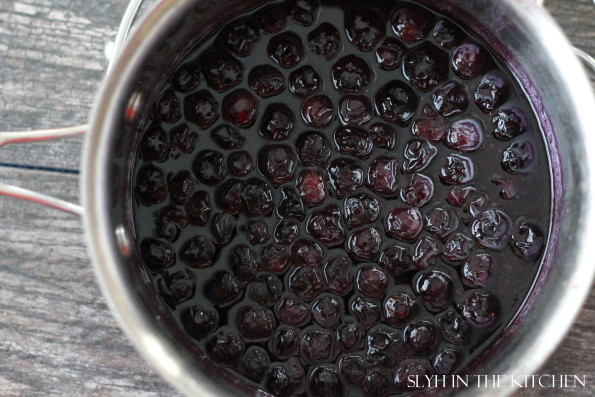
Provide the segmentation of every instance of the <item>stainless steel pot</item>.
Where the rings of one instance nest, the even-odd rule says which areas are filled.
[[[204,358],[196,360],[196,350],[176,340],[176,332],[161,313],[139,264],[132,218],[131,172],[133,168],[137,132],[146,114],[160,77],[178,61],[185,52],[228,18],[266,1],[260,0],[223,2],[215,0],[162,0],[144,18],[120,52],[97,97],[84,149],[81,181],[82,207],[50,199],[23,190],[4,186],[1,193],[39,202],[82,215],[88,244],[99,282],[123,328],[139,350],[175,388],[190,396],[267,395],[216,369]],[[472,372],[482,374],[520,375],[533,373],[553,351],[568,329],[590,289],[595,269],[589,243],[595,240],[595,158],[587,152],[595,149],[595,137],[590,130],[595,124],[595,100],[588,80],[565,37],[549,16],[531,0],[417,0],[456,18],[464,20],[471,30],[486,41],[501,58],[507,61],[531,100],[546,138],[551,157],[554,186],[554,219],[543,267],[535,286],[519,314],[500,339],[473,364]],[[485,396],[505,395],[511,392],[510,388],[480,389]],[[461,390],[439,390],[428,393],[451,394]],[[80,131],[71,129],[61,132],[66,135]]]

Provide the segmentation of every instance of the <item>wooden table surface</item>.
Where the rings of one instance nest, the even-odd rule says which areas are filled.
[[[0,396],[141,396],[150,397],[179,395],[167,385],[132,347],[112,316],[96,283],[83,240],[80,220],[76,217],[28,203],[0,197],[2,224],[0,231]],[[126,5],[126,0],[0,0],[0,130],[21,130],[75,125],[85,122],[105,68],[104,46],[113,36]],[[82,137],[62,141],[9,146],[0,149],[0,178],[3,182],[36,189],[67,200],[78,202],[78,172]],[[587,388],[579,390],[527,389],[517,392],[517,396],[595,395],[595,288],[567,337],[539,373],[544,374],[574,374],[587,376]],[[595,55],[595,8],[592,0],[546,0],[548,8],[563,27],[575,45]]]

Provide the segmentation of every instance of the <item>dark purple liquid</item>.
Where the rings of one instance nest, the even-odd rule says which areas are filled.
[[[497,337],[513,318],[533,284],[547,238],[551,207],[551,185],[547,152],[535,116],[513,76],[491,54],[488,49],[448,19],[406,2],[352,2],[345,10],[336,2],[297,1],[270,4],[229,23],[186,57],[163,86],[141,136],[135,171],[135,223],[141,256],[158,296],[186,337],[204,351],[215,364],[273,394],[344,395],[380,395],[413,391],[406,386],[408,376],[458,373]]]

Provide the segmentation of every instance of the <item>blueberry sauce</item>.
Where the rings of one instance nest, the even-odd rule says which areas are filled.
[[[547,150],[530,104],[513,76],[483,44],[450,19],[409,2],[361,1],[288,0],[273,2],[230,21],[185,57],[158,91],[150,115],[139,137],[134,176],[134,220],[140,256],[157,297],[184,335],[217,366],[253,386],[276,395],[339,396],[382,396],[413,392],[406,379],[411,375],[447,375],[462,372],[511,322],[533,285],[548,238],[551,207],[551,183]]]

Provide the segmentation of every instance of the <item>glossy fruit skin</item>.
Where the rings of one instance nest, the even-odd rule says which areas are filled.
[[[283,68],[290,68],[296,66],[301,60],[304,55],[304,48],[300,37],[291,32],[286,32],[277,35],[270,39],[267,49],[270,58]]]
[[[386,232],[394,238],[404,241],[410,241],[416,238],[423,228],[423,220],[421,214],[417,208],[403,207],[395,207],[390,213],[387,219],[386,228]]]
[[[331,78],[336,89],[343,93],[356,93],[362,91],[368,86],[372,78],[372,73],[370,67],[364,59],[354,55],[349,55],[340,59],[333,65]]]
[[[262,98],[266,98],[280,94],[285,88],[284,78],[281,72],[274,67],[266,64],[264,65],[257,66],[250,70],[248,77],[249,86]]]
[[[333,120],[334,114],[334,106],[332,101],[327,95],[319,95],[317,96],[311,97],[303,102],[301,112],[303,120],[309,125],[316,128],[326,127]]]
[[[406,126],[412,118],[418,105],[418,97],[410,86],[400,81],[393,81],[380,88],[375,97],[375,109],[377,114],[385,120],[401,126]]]
[[[231,92],[223,99],[222,106],[222,114],[225,120],[241,128],[246,128],[252,125],[255,121],[260,106],[259,102],[249,91],[242,89]]]
[[[455,73],[460,77],[464,79],[470,79],[476,77],[482,73],[487,65],[487,55],[481,47],[473,43],[467,42],[469,43],[464,43],[455,49],[452,59],[452,66]]]
[[[407,44],[415,43],[420,41],[427,35],[431,25],[431,18],[427,12],[421,8],[414,6],[406,6],[397,10],[392,18],[392,28],[397,37]]]
[[[448,76],[448,54],[432,44],[423,44],[409,51],[404,60],[403,67],[405,75],[409,80],[413,86],[424,92],[430,91],[446,80]]]
[[[385,34],[385,24],[380,15],[371,10],[358,9],[358,10],[349,11],[345,13],[345,27],[348,37],[352,44],[362,51],[371,51],[378,44]]]

